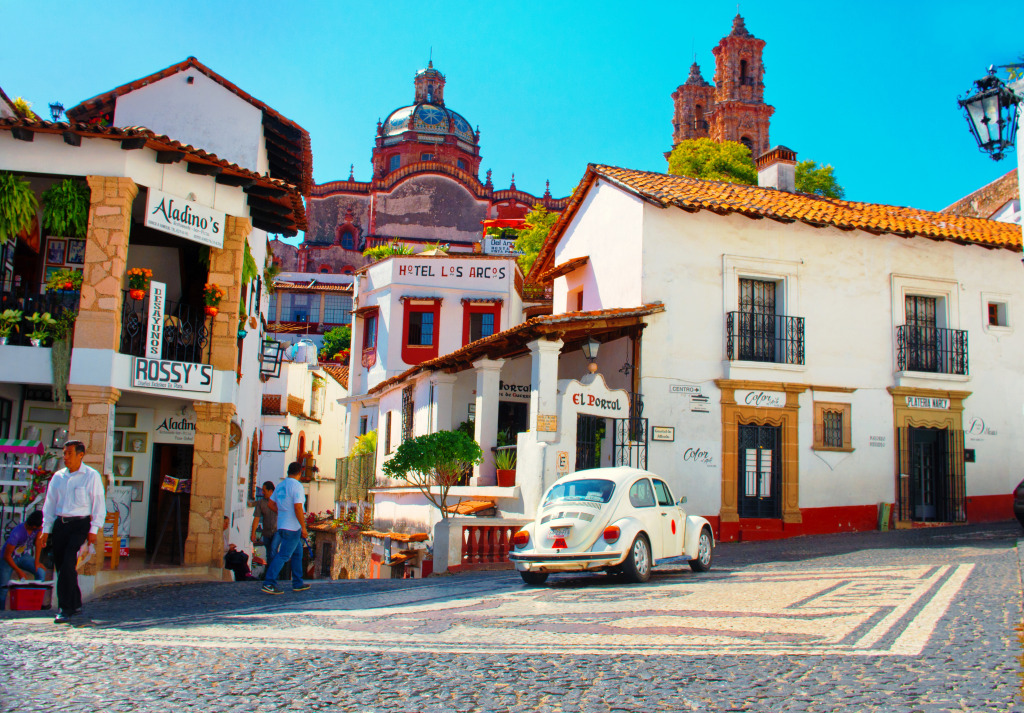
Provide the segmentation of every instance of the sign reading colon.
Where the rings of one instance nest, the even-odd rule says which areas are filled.
[[[760,408],[783,408],[786,404],[786,396],[785,392],[778,392],[758,390],[736,390],[735,395],[735,400],[738,405],[754,406]]]

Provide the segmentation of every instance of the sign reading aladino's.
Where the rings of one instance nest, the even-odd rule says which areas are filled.
[[[149,188],[145,225],[207,246],[223,248],[226,213],[218,211],[197,202]]]

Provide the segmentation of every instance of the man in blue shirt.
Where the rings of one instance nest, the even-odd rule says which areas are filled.
[[[272,500],[278,507],[277,532],[278,549],[267,569],[262,590],[266,594],[280,594],[284,592],[277,585],[277,578],[285,562],[291,561],[293,591],[304,591],[311,587],[303,581],[303,543],[308,535],[304,510],[305,493],[298,479],[302,471],[301,463],[293,462],[287,468],[288,477],[273,491]]]
[[[35,548],[35,555],[31,554],[27,551],[37,539],[42,527],[43,515],[42,511],[34,511],[21,523],[14,528],[3,545],[0,555],[0,610],[4,610],[7,597],[7,585],[14,575],[24,580],[34,579],[41,580],[45,579],[46,573],[39,560],[40,548]]]

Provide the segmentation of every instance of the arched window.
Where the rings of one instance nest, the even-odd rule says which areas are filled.
[[[464,160],[462,159],[458,159],[457,162],[457,167],[463,170],[466,170],[466,164]]]
[[[744,136],[740,138],[740,142],[748,148],[753,155],[754,149],[753,140],[748,136]]]
[[[694,115],[695,119],[694,124],[694,129],[699,130],[705,128],[704,114],[702,105],[696,104],[694,108]]]
[[[434,154],[430,153],[422,153],[420,159],[422,161],[430,161],[434,159]]]
[[[331,271],[329,266],[327,265],[321,265],[319,269],[319,273],[324,274],[329,274]]]
[[[389,172],[394,172],[400,168],[401,159],[400,155],[396,154],[389,157]]]
[[[346,230],[342,232],[340,240],[341,248],[348,250],[354,250],[355,246],[353,233],[350,230]]]
[[[341,268],[341,274],[345,275],[349,275],[354,274],[354,267],[350,265],[347,265]]]
[[[746,85],[744,84],[749,84],[748,77],[748,69],[747,60],[742,59],[740,63],[740,83]]]

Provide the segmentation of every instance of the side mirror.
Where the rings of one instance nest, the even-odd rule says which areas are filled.
[[[687,496],[683,496],[681,497],[680,497],[677,503],[677,505],[681,506],[687,503]]]

